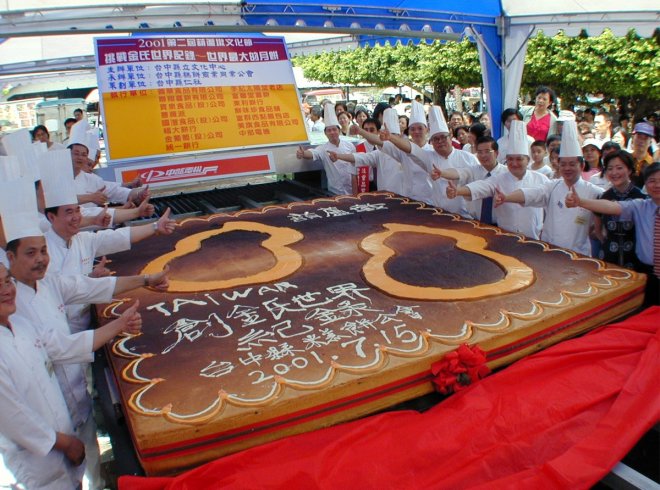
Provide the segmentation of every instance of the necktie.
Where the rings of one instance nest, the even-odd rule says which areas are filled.
[[[483,223],[493,225],[492,214],[493,196],[482,199],[481,216],[480,221]],[[488,172],[486,175],[486,178],[490,177],[492,173]]]
[[[653,268],[654,274],[658,277],[660,277],[660,208],[657,208],[655,218],[654,224],[653,247]]]

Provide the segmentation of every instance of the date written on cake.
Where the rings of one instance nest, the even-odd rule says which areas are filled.
[[[379,348],[384,347],[396,352],[412,353],[423,347],[419,326],[411,328],[409,322],[419,323],[423,319],[416,305],[389,305],[386,310],[374,306],[370,296],[371,288],[349,283],[333,285],[319,291],[301,291],[297,285],[289,282],[281,282],[270,286],[252,287],[213,295],[208,293],[195,299],[179,299],[150,305],[146,309],[163,317],[177,318],[161,330],[166,341],[160,355],[166,355],[180,348],[196,351],[191,344],[219,341],[227,346],[227,357],[206,358],[197,368],[200,377],[217,378],[241,371],[257,384],[272,380],[275,375],[284,376],[315,365],[320,367],[332,363],[357,369],[370,367],[378,357]],[[203,308],[204,316],[195,316],[195,310]],[[209,314],[209,305],[216,310]],[[301,320],[291,320],[292,314]]]

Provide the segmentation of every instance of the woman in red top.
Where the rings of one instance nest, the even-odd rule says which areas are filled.
[[[535,105],[531,117],[527,123],[527,134],[536,140],[545,141],[548,137],[556,132],[556,117],[549,109],[555,101],[555,95],[552,89],[545,86],[541,86],[536,89],[535,96]]]

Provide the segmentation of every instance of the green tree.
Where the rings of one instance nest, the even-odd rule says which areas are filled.
[[[373,84],[379,87],[385,87],[395,85],[407,85],[434,98],[434,102],[443,101],[448,90],[455,85],[470,86],[480,84],[481,76],[476,47],[467,40],[460,42],[439,42],[402,45],[366,47],[348,51],[328,52],[294,58],[294,64],[302,68],[305,77],[332,84]],[[433,87],[431,92],[424,90],[428,86]]]
[[[588,94],[603,94],[605,100],[614,99],[629,100],[637,118],[658,107],[660,103],[660,51],[657,37],[647,39],[641,38],[631,31],[624,37],[618,37],[608,30],[599,36],[570,38],[562,34],[550,37],[541,33],[530,40],[528,48],[523,77],[523,90],[533,91],[534,87],[542,84],[551,86],[562,97],[564,105],[573,104],[580,98],[584,100]]]
[[[522,92],[531,92],[537,85],[549,85],[561,96],[565,106],[574,103],[590,94],[603,94],[604,99],[621,99],[625,109],[629,100],[637,118],[657,108],[660,104],[660,55],[658,37],[647,39],[638,37],[632,30],[626,37],[616,37],[609,30],[596,37],[568,37],[562,34],[550,37],[541,33],[529,41],[522,84]],[[430,96],[425,87],[432,87],[432,97],[435,102],[444,101],[447,91],[455,85],[466,86],[481,85],[481,73],[476,46],[466,39],[461,42],[440,42],[361,48],[349,51],[323,53],[294,59],[294,64],[303,68],[306,77],[333,84],[373,84],[380,87],[395,85],[408,85]]]

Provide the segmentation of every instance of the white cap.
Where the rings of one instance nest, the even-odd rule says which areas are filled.
[[[423,104],[416,101],[412,101],[410,118],[409,121],[409,126],[416,124],[422,124],[427,127],[427,122]]]
[[[558,122],[575,121],[576,121],[576,117],[574,113],[572,111],[568,110],[559,110],[559,115],[557,119]]]
[[[386,126],[388,131],[393,134],[400,134],[400,129],[397,110],[390,108],[384,110],[383,117],[383,122]]]
[[[559,156],[560,158],[565,157],[582,157],[583,155],[578,138],[577,125],[576,121],[566,121],[563,126]]]
[[[29,130],[22,129],[17,131],[10,133],[3,137],[2,141],[7,154],[16,157],[21,168],[20,175],[26,175],[33,179],[33,182],[39,180],[39,174],[35,164],[36,152],[36,146],[32,143],[32,139]]]
[[[71,154],[69,149],[51,151],[44,155],[40,155],[39,162],[46,208],[74,204],[78,203],[71,161]]]
[[[81,120],[76,123],[71,127],[70,136],[68,143],[69,148],[72,145],[77,144],[82,145],[89,149],[89,142],[87,138],[87,132],[90,128],[89,123],[85,120]]]
[[[18,180],[7,182],[0,182],[0,213],[6,241],[8,243],[16,239],[37,236],[44,236],[40,228],[37,207],[36,193],[33,181],[29,178],[24,177]]]
[[[529,144],[525,122],[517,120],[512,120],[510,126],[508,139],[507,154],[529,156]]]
[[[582,144],[582,148],[584,148],[587,146],[591,145],[595,146],[598,150],[602,150],[603,141],[595,139],[596,138],[588,138],[584,140]]]
[[[4,182],[16,180],[21,177],[21,166],[19,161],[16,156],[12,155],[13,156],[0,156],[0,182]]]
[[[439,133],[443,133],[450,134],[446,121],[442,112],[438,106],[431,106],[429,112],[429,136],[430,138]]]
[[[31,178],[33,182],[40,180],[40,174],[38,164],[38,156],[43,153],[41,145],[48,146],[44,143],[38,144],[31,144],[15,155],[20,163],[21,171],[21,176],[25,176]]]
[[[340,127],[335,111],[335,105],[329,102],[324,105],[324,112],[323,121],[326,127],[331,126],[335,126]]]
[[[99,133],[97,128],[93,128],[87,131],[87,146],[89,153],[89,157],[93,159],[95,158],[97,153],[100,148],[99,139]]]
[[[9,133],[2,137],[2,142],[7,155],[17,155],[23,152],[25,148],[31,147],[32,139],[28,129],[20,129],[20,130]]]

